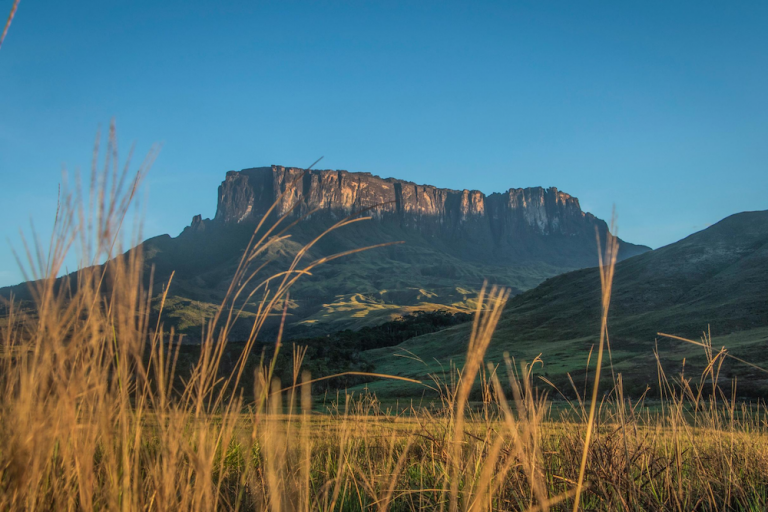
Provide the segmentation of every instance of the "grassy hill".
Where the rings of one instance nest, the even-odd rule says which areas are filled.
[[[768,368],[768,211],[739,213],[671,245],[620,262],[617,266],[609,318],[611,357],[616,372],[621,372],[629,387],[638,393],[657,380],[655,347],[665,369],[674,373],[680,371],[684,357],[690,368],[705,361],[701,348],[655,336],[659,331],[696,339],[710,328],[716,347],[725,346],[736,355]],[[505,351],[519,361],[531,361],[541,353],[545,364],[536,371],[568,392],[571,387],[567,374],[583,383],[588,354],[598,340],[600,316],[600,280],[597,268],[571,272],[548,280],[536,288],[511,299],[500,322],[486,360],[501,362]],[[441,332],[410,339],[399,346],[366,352],[363,357],[381,372],[428,380],[430,373],[441,374],[453,364],[461,366],[469,334],[469,326],[459,326]],[[741,380],[737,389],[746,394],[762,395],[768,392],[766,374],[729,360],[724,365],[723,379],[738,375]],[[416,387],[399,383],[385,382],[370,385],[383,394],[406,395],[422,392]]]
[[[340,252],[390,242],[403,242],[350,255],[318,266],[308,275],[301,278],[291,289],[287,320],[289,337],[306,337],[377,325],[417,311],[438,311],[467,312],[473,309],[476,295],[487,276],[491,275],[517,293],[530,289],[547,278],[572,269],[536,261],[508,264],[463,259],[437,241],[429,240],[417,233],[400,230],[390,230],[386,224],[363,221],[330,233],[306,254],[304,261],[308,262]],[[198,332],[203,319],[210,318],[225,294],[251,232],[246,226],[236,226],[200,233],[186,233],[176,238],[158,237],[143,243],[147,269],[153,266],[157,289],[175,272],[164,317],[165,325],[173,325],[193,339]],[[265,260],[271,261],[260,274],[260,279],[287,269],[295,254],[331,223],[315,221],[306,225],[299,224],[292,229],[290,238],[273,245]],[[248,314],[257,310],[262,295],[256,294],[245,306],[243,329],[248,329]],[[274,335],[280,312],[275,312],[274,321],[266,326],[262,338],[267,339]]]

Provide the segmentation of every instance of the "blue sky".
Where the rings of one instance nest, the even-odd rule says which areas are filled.
[[[22,0],[0,55],[0,286],[22,280],[6,239],[18,248],[18,229],[28,227],[30,217],[42,233],[51,228],[62,167],[88,169],[96,129],[116,118],[123,154],[134,140],[141,154],[157,141],[164,147],[146,182],[145,235],[178,234],[194,215],[214,216],[217,186],[227,170],[273,164],[304,166],[324,155],[320,167],[363,171],[446,187],[490,192],[528,186],[555,186],[580,198],[583,208],[607,220],[616,204],[621,238],[655,247],[671,243],[736,211],[768,209],[768,4],[761,2],[281,2],[118,1],[64,2]],[[0,0],[3,20],[13,0]]]

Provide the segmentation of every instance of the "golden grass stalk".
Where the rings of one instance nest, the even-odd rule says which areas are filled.
[[[473,325],[465,364],[460,378],[458,390],[455,396],[454,423],[452,447],[450,490],[450,508],[451,512],[458,510],[459,498],[459,473],[462,459],[465,418],[465,411],[468,399],[478,372],[482,366],[482,361],[502,312],[510,293],[508,289],[492,287],[486,299],[485,285],[481,291],[477,302],[476,319]],[[482,311],[483,303],[487,301],[488,307],[486,311]]]
[[[11,9],[10,13],[6,22],[3,31],[1,36],[0,34],[0,48],[1,48],[9,29],[17,10],[20,0],[15,0]]]
[[[618,238],[611,233],[615,231],[615,223],[612,218],[610,230],[606,233],[605,256],[600,252],[601,244],[598,230],[596,232],[602,295],[602,311],[600,336],[593,388],[592,392],[588,419],[587,421],[585,437],[573,507],[574,512],[578,511],[579,504],[584,481],[585,470],[589,453],[589,447],[595,425],[595,416],[602,365],[604,346],[608,338],[608,317],[613,279],[618,252]]]

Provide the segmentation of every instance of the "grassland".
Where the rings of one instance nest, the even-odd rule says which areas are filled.
[[[768,354],[765,349],[768,334],[768,211],[735,214],[674,244],[620,262],[616,265],[608,320],[611,326],[609,354],[614,371],[622,373],[626,393],[635,397],[644,393],[647,385],[651,396],[658,397],[662,391],[657,378],[657,360],[667,374],[678,375],[685,368],[690,372],[702,372],[708,363],[699,348],[667,336],[660,336],[659,332],[696,340],[705,335],[712,338],[715,346],[724,347],[733,355],[764,368],[768,367]],[[563,274],[511,299],[497,327],[487,355],[489,360],[499,362],[505,351],[519,361],[531,361],[541,354],[542,364],[537,367],[536,374],[554,384],[561,392],[574,396],[570,378],[583,383],[589,368],[585,355],[598,346],[601,314],[601,280],[599,268],[591,268]],[[446,371],[452,363],[461,366],[469,329],[465,326],[409,340],[398,347],[384,348],[362,354],[362,358],[383,372],[429,381],[429,375]],[[764,398],[768,384],[765,372],[731,358],[725,358],[719,384],[730,389],[732,380],[738,376],[736,394],[741,397]],[[413,387],[387,382],[375,387],[380,394],[403,394],[416,391]]]
[[[34,316],[17,309],[12,301],[4,305],[0,385],[0,509],[5,510],[511,510],[766,510],[768,495],[768,411],[763,402],[743,403],[721,383],[729,353],[717,349],[708,335],[691,345],[703,360],[701,371],[666,372],[660,351],[655,371],[660,393],[652,403],[626,395],[622,369],[633,362],[622,350],[608,351],[608,315],[617,247],[610,243],[599,275],[601,312],[593,339],[584,338],[581,351],[572,344],[546,347],[554,352],[569,351],[562,364],[571,370],[595,362],[587,380],[554,406],[541,386],[540,341],[532,340],[523,364],[500,353],[493,343],[510,292],[505,289],[485,289],[475,301],[475,318],[470,329],[458,327],[431,339],[422,359],[441,348],[461,351],[466,356],[430,376],[434,397],[426,407],[402,407],[389,411],[370,390],[322,397],[312,395],[313,378],[303,370],[305,350],[283,346],[279,337],[273,353],[289,353],[293,364],[287,381],[275,379],[275,359],[264,359],[255,369],[247,366],[259,332],[269,317],[286,318],[293,284],[327,259],[305,261],[301,250],[285,273],[262,274],[261,260],[278,237],[255,237],[248,245],[223,302],[206,313],[199,356],[178,387],[179,334],[162,323],[168,296],[154,297],[140,250],[123,253],[118,235],[146,166],[133,178],[115,172],[115,139],[111,137],[104,171],[94,170],[94,201],[84,203],[65,190],[50,247],[29,246]],[[225,362],[232,327],[242,320],[252,327],[238,358]],[[76,242],[84,261],[74,280],[57,281],[66,254]],[[252,373],[253,399],[246,400],[241,391],[245,372]],[[243,317],[243,304],[258,295],[260,307]],[[394,374],[379,378],[415,385],[409,377]],[[172,274],[163,289],[173,286]]]
[[[570,381],[578,383],[578,392],[583,393],[584,384],[594,370],[595,360],[588,357],[599,341],[596,336],[556,339],[538,337],[522,338],[519,332],[497,329],[486,356],[487,361],[498,362],[503,361],[504,353],[510,353],[519,363],[540,359],[533,373],[537,386],[552,391],[553,398],[574,398],[576,393]],[[645,395],[657,399],[662,391],[658,379],[658,365],[668,374],[678,376],[685,366],[688,372],[701,373],[709,362],[700,347],[660,336],[653,338],[642,340],[620,337],[611,340],[611,359],[614,372],[623,374],[625,392],[634,397]],[[361,359],[375,367],[377,372],[405,377],[429,384],[436,377],[444,379],[453,371],[464,364],[466,344],[470,329],[466,326],[457,326],[442,331],[410,339],[399,345],[363,352]],[[768,373],[731,359],[722,361],[722,370],[718,384],[730,393],[731,385],[736,378],[736,394],[741,398],[756,400],[763,398],[768,387]],[[725,347],[730,352],[762,367],[768,367],[768,354],[765,350],[768,340],[768,328],[758,328],[711,338],[714,347]],[[433,397],[435,392],[425,386],[401,381],[379,381],[365,385],[382,399],[397,397]],[[364,387],[358,386],[352,389],[360,392]]]

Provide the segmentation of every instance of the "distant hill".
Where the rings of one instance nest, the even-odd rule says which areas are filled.
[[[571,270],[597,264],[596,231],[605,239],[607,223],[581,210],[577,199],[554,188],[513,189],[487,196],[479,191],[439,189],[392,178],[383,179],[370,174],[328,170],[320,171],[274,166],[228,172],[218,191],[217,211],[213,220],[195,216],[190,224],[176,239],[166,235],[150,239],[142,244],[148,271],[154,265],[156,293],[175,271],[164,315],[165,325],[173,325],[193,340],[199,336],[201,321],[210,316],[223,297],[256,224],[283,194],[267,226],[284,214],[297,223],[289,232],[291,237],[274,245],[264,259],[272,260],[263,275],[284,270],[298,250],[338,220],[360,212],[372,218],[331,232],[310,250],[305,262],[369,245],[401,241],[405,243],[371,250],[321,265],[292,288],[288,322],[288,336],[308,336],[375,325],[415,311],[466,311],[471,309],[475,295],[486,278],[509,287],[516,293],[531,289],[549,277]],[[648,251],[647,247],[621,242],[621,259]],[[243,333],[248,329],[248,315],[259,306],[255,299],[246,306]],[[267,326],[263,338],[268,339],[275,327],[275,322]],[[25,285],[14,287],[17,297],[24,297]],[[9,288],[0,291],[7,296]]]
[[[619,263],[617,267],[610,309],[611,332],[622,336],[649,337],[660,331],[696,338],[709,323],[715,335],[768,326],[768,210],[733,215],[676,243]],[[544,328],[561,335],[579,336],[593,333],[600,313],[600,282],[597,268],[573,272],[547,280],[537,288],[512,300],[505,314],[502,326],[515,324],[522,333]],[[585,317],[596,319],[592,322],[585,321]]]
[[[656,380],[654,350],[657,345],[671,369],[678,372],[684,356],[694,363],[702,360],[700,348],[663,339],[657,341],[656,333],[660,331],[697,340],[703,331],[710,329],[718,349],[722,344],[744,359],[768,366],[768,210],[733,215],[676,243],[620,262],[616,269],[609,319],[613,363],[629,383],[639,389]],[[488,354],[490,360],[501,361],[503,352],[529,361],[541,353],[545,362],[543,370],[551,380],[568,387],[566,373],[583,376],[589,350],[598,340],[600,316],[600,279],[597,267],[564,274],[547,280],[536,288],[512,298],[507,306]],[[461,362],[469,335],[467,325],[434,334],[413,338],[396,347],[367,352],[363,356],[381,371],[422,378],[450,360]],[[742,375],[740,389],[761,395],[768,392],[765,374],[738,365],[722,376]],[[425,360],[424,364],[401,358],[394,358],[392,354],[406,350]]]

